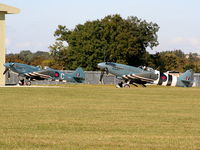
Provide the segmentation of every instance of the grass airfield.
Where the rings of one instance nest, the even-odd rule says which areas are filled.
[[[34,150],[38,149],[51,150],[75,149],[100,150],[119,149],[124,150],[128,149],[147,150],[196,150],[200,149],[200,88],[184,88],[170,87],[150,86],[146,88],[139,87],[139,88],[134,87],[122,89],[118,89],[111,85],[71,85],[60,86],[60,88],[50,87],[28,87],[18,88],[12,87],[0,88],[0,149],[6,150],[10,149],[21,150]]]

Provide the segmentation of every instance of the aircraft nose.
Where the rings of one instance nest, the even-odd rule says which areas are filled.
[[[11,63],[6,63],[3,65],[7,68],[9,68],[10,64]]]
[[[13,63],[6,63],[3,65],[7,68],[9,68],[15,64]]]
[[[98,63],[97,67],[101,69],[104,69],[105,67],[105,63]]]

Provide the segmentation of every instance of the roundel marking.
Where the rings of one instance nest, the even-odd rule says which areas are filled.
[[[161,78],[164,83],[167,79],[167,76],[163,74],[162,74]]]
[[[80,73],[76,73],[76,77],[80,77]]]
[[[59,77],[59,73],[57,72],[55,72],[55,77]]]

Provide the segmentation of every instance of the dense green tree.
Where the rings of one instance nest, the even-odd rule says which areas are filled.
[[[51,50],[51,57],[52,55],[54,59],[54,63],[57,65],[53,65],[58,69],[68,69],[70,68],[66,68],[66,64],[69,64],[69,56],[68,58],[69,52],[68,53],[69,47],[65,46],[64,46],[63,42],[59,41],[61,42],[57,42],[48,48],[52,49]]]
[[[180,72],[184,71],[184,65],[186,64],[187,60],[186,55],[180,50],[175,50],[173,51],[165,51],[157,53],[156,53],[152,59],[153,61],[153,65],[154,63],[155,68],[163,72],[171,70],[169,71],[180,71]]]
[[[157,69],[163,72],[168,71],[176,71],[183,72],[189,69],[191,69],[195,72],[200,72],[200,59],[198,55],[199,54],[194,53],[190,53],[189,55],[184,54],[181,50],[176,50],[172,51],[165,51],[154,54],[156,55],[151,55],[150,63],[151,61],[152,63],[153,64],[149,66],[153,66],[153,68]]]
[[[159,70],[163,71],[167,71],[169,70],[173,71],[171,70],[176,70],[178,67],[178,57],[173,53],[165,53],[165,54],[160,56],[161,61],[161,65],[159,66]]]
[[[123,19],[120,15],[110,15],[100,20],[88,21],[84,25],[79,24],[73,30],[69,30],[66,26],[59,25],[54,35],[56,38],[56,43],[49,47],[52,55],[58,63],[63,65],[68,69],[74,69],[79,66],[83,67],[87,70],[95,70],[97,63],[104,61],[110,61],[122,63],[136,66],[147,63],[146,62],[145,58],[147,54],[146,49],[148,47],[152,48],[158,45],[157,37],[156,33],[158,32],[159,28],[157,24],[151,22],[149,23],[136,17],[128,17],[127,19]]]
[[[185,69],[183,70],[191,69],[195,72],[200,72],[200,58],[199,58],[197,53],[189,53],[187,60],[187,62],[183,68]]]
[[[31,63],[33,55],[31,51],[29,50],[24,50],[20,52],[18,56],[19,56],[19,60],[20,58],[24,63],[29,64]]]

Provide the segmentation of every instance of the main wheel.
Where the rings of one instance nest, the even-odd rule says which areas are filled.
[[[24,79],[20,80],[19,81],[19,85],[22,86],[24,85]]]
[[[122,88],[123,86],[123,82],[121,82],[117,84],[116,87],[117,88]]]
[[[32,85],[31,84],[31,81],[27,81],[26,84],[28,86]]]
[[[124,84],[123,87],[126,88],[130,88],[130,85],[128,84]]]

